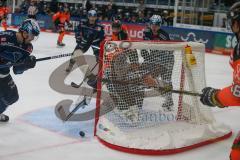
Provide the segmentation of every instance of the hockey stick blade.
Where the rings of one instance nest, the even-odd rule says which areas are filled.
[[[84,99],[76,106],[74,108],[70,113],[66,116],[65,121],[68,121],[78,109],[88,104],[86,102],[86,97],[84,97]]]
[[[77,84],[75,82],[71,82],[71,86],[74,88],[79,88],[82,84],[83,83]]]
[[[75,88],[77,88],[81,87],[81,85],[85,82],[87,78],[90,78],[88,77],[92,75],[92,71],[97,67],[98,63],[98,61],[89,72],[91,72],[89,74],[85,76],[81,82],[82,83],[76,84],[75,82],[71,82],[71,86]]]

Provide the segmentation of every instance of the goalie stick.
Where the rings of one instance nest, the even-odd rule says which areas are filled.
[[[86,101],[86,96],[84,96],[84,98],[81,102],[76,105],[78,106],[75,106],[73,110],[68,114],[64,120],[64,121],[68,121],[78,109],[86,105],[88,105]]]
[[[91,98],[90,96],[88,102],[87,100],[87,96],[84,96],[82,101],[81,101],[75,106],[71,112],[69,112],[69,115],[68,113],[64,119],[65,122],[69,120],[80,108],[84,108],[84,106],[88,105],[90,102]],[[61,110],[65,111],[64,110],[61,105],[60,110],[57,111],[60,113],[62,112],[63,113]],[[94,89],[93,94],[94,94],[98,91]]]

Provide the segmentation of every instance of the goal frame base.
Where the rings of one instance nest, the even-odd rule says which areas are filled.
[[[154,156],[163,155],[170,155],[179,153],[187,151],[201,147],[207,145],[221,141],[226,139],[232,136],[232,132],[229,132],[229,133],[221,137],[220,137],[195,144],[194,144],[190,146],[179,148],[163,150],[153,150],[130,148],[120,146],[109,143],[100,138],[101,137],[96,136],[99,142],[105,146],[111,149],[123,152],[132,154],[145,155],[150,155]]]

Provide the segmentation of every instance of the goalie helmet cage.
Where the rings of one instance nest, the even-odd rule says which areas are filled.
[[[185,151],[222,140],[230,137],[232,133],[229,127],[216,121],[209,107],[202,105],[199,100],[199,97],[182,94],[177,94],[163,91],[164,88],[170,87],[176,90],[185,91],[190,91],[198,93],[206,86],[205,77],[204,54],[205,56],[205,45],[200,43],[190,42],[173,42],[139,41],[107,41],[102,44],[100,52],[100,64],[99,77],[104,80],[98,80],[98,87],[95,118],[95,135],[101,143],[110,148],[121,151],[130,153],[148,155],[160,155],[173,154]],[[156,80],[160,88],[154,88],[150,87],[151,78]],[[187,46],[191,48],[190,59],[186,49]]]

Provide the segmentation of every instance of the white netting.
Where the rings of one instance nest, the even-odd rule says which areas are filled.
[[[99,107],[100,116],[96,128],[98,137],[107,143],[128,148],[152,150],[169,150],[189,146],[223,136],[230,132],[229,128],[216,122],[208,107],[202,105],[199,100],[199,97],[182,94],[176,94],[169,91],[170,89],[200,93],[205,86],[204,53],[205,49],[203,44],[195,43],[184,43],[142,42],[122,42],[111,41],[104,44],[101,90],[101,103]],[[192,49],[192,53],[196,59],[195,63],[190,64],[186,57],[185,48],[188,44]]]

